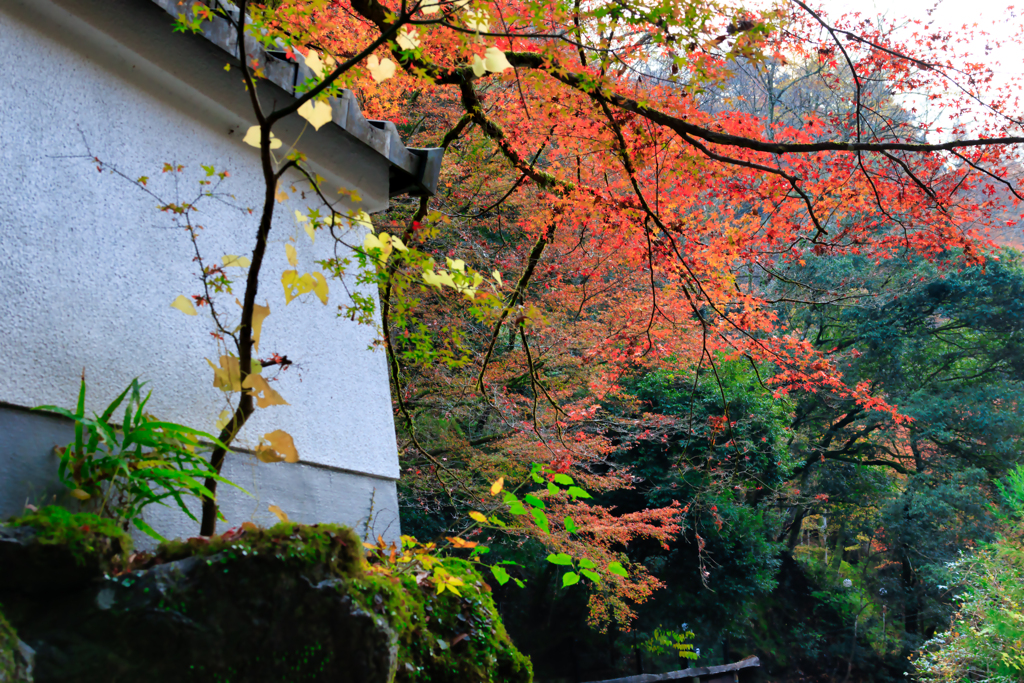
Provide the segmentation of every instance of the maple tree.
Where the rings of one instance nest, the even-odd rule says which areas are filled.
[[[382,342],[388,357],[411,497],[428,505],[454,504],[508,511],[508,501],[480,495],[499,476],[537,486],[531,514],[512,512],[512,532],[542,540],[552,552],[610,567],[623,544],[642,537],[666,544],[677,532],[685,511],[674,503],[621,516],[554,485],[554,476],[570,474],[583,490],[597,494],[633,485],[633,474],[607,460],[625,438],[656,438],[666,423],[659,415],[611,416],[601,406],[623,396],[621,381],[637,371],[677,370],[718,375],[724,362],[744,362],[777,397],[799,390],[829,396],[900,425],[907,420],[870,381],[847,384],[835,353],[822,349],[778,318],[779,303],[855,303],[864,293],[799,280],[808,260],[855,256],[872,265],[895,259],[926,259],[947,267],[985,263],[984,231],[1006,202],[1019,199],[1010,174],[1021,135],[1011,88],[986,89],[991,70],[956,53],[952,36],[924,26],[907,41],[857,16],[832,21],[800,0],[757,12],[720,2],[605,3],[283,0],[266,5],[241,2],[252,37],[314,67],[321,77],[301,86],[297,103],[264,114],[253,65],[241,64],[260,124],[250,135],[262,151],[268,189],[260,240],[272,226],[275,182],[282,168],[272,158],[274,123],[349,86],[369,114],[398,120],[410,141],[448,149],[439,197],[395,205],[360,251],[368,279],[379,286]],[[632,602],[643,601],[660,583],[638,564],[624,576],[605,571],[593,585],[593,623],[629,622]],[[944,128],[898,105],[900,95],[922,91],[956,111],[978,102],[975,125]],[[784,92],[772,85],[761,98],[737,85],[733,74],[741,68],[804,86],[802,105],[786,107]],[[238,343],[239,379],[244,387],[251,357],[255,289],[245,297]],[[723,414],[705,416],[712,443],[735,447],[736,420],[723,396]],[[254,408],[245,391],[220,440],[228,444]],[[371,321],[372,301],[360,300],[342,312]],[[216,0],[195,12],[231,13]],[[259,279],[259,247],[247,277]]]

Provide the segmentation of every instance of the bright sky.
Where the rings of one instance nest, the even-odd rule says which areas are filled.
[[[1014,9],[1013,3],[1006,0],[820,0],[829,14],[856,11],[866,14],[883,15],[893,21],[902,18],[933,20],[939,28],[954,30],[965,25],[977,23],[979,28],[992,31],[996,39],[1008,37],[1015,29],[1019,29],[1024,15],[1023,8]],[[1003,62],[1002,71],[1020,70],[1024,51],[1020,45],[1013,44],[1004,46],[990,55]],[[979,45],[978,56],[983,57],[983,45]],[[927,11],[934,9],[930,16]]]
[[[938,29],[953,31],[977,23],[977,29],[989,32],[994,41],[1003,41],[1001,46],[986,53],[986,40],[975,41],[972,52],[977,61],[991,65],[997,61],[999,66],[993,66],[997,81],[1005,81],[1012,76],[1019,76],[1024,70],[1024,44],[1009,38],[1015,33],[1019,32],[1024,21],[1024,0],[1018,0],[1022,5],[1015,9],[1010,0],[819,0],[829,15],[837,16],[845,12],[858,11],[865,15],[883,15],[892,23],[902,23],[901,19],[908,18],[934,22]],[[914,31],[916,27],[907,30]]]

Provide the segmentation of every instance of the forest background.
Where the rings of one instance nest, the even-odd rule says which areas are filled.
[[[305,86],[311,93],[351,87],[368,116],[395,121],[407,145],[447,149],[438,195],[395,202],[357,252],[381,305],[357,293],[338,313],[377,326],[390,369],[403,475],[400,484],[404,532],[458,554],[486,555],[502,615],[519,647],[532,656],[539,680],[587,680],[681,667],[690,644],[701,665],[759,655],[772,680],[898,680],[910,672],[942,677],[962,665],[1018,681],[1024,660],[1021,630],[992,630],[979,598],[1008,571],[1016,571],[1020,447],[1024,266],[1011,244],[1019,244],[1020,113],[1017,78],[993,79],[992,65],[970,51],[997,40],[977,27],[937,28],[921,17],[897,32],[889,19],[856,15],[830,17],[799,0],[749,8],[701,0],[648,2],[281,0],[269,6],[241,2],[265,42],[324,75]],[[272,119],[262,120],[258,143],[269,160]],[[224,431],[227,443],[246,416],[242,404]],[[350,264],[341,257],[320,265],[337,276]]]

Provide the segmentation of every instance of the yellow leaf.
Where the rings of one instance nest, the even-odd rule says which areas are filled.
[[[253,340],[255,349],[258,353],[262,325],[265,319],[270,313],[269,305],[265,306],[254,304],[252,320]]]
[[[75,498],[79,500],[84,501],[89,499],[92,497],[89,493],[79,488],[77,488],[70,491],[70,495]]]
[[[308,217],[300,212],[300,211],[296,210],[294,211],[296,222],[303,223],[308,221]]]
[[[392,246],[397,250],[401,252],[405,252],[408,251],[408,248],[400,238],[394,235],[391,239]]]
[[[499,48],[493,46],[487,48],[484,59],[484,66],[488,72],[496,73],[511,69],[512,67],[505,55]]]
[[[317,131],[324,125],[332,120],[333,116],[331,107],[328,102],[313,100],[305,103],[298,109],[297,113],[309,122]]]
[[[496,270],[492,271],[492,276],[499,286],[503,285],[503,283],[500,272]]]
[[[183,295],[180,295],[172,302],[171,307],[176,309],[188,315],[193,316],[197,315],[197,311],[191,301]]]
[[[437,0],[424,0],[419,8],[422,13],[426,15],[431,15],[436,13],[441,10]]]
[[[328,285],[326,279],[322,273],[318,272],[312,273],[312,277],[315,283],[312,289],[313,293],[321,300],[322,304],[327,305],[328,301]]]
[[[264,408],[274,405],[289,405],[287,401],[283,399],[278,392],[271,388],[265,379],[260,375],[250,373],[242,384],[242,388],[249,389],[251,394],[257,399],[257,407]]]
[[[131,465],[136,469],[169,468],[173,468],[171,464],[165,461],[159,460],[144,460],[135,462]]]
[[[420,42],[415,31],[405,26],[400,31],[396,39],[396,42],[399,48],[403,50],[414,50],[419,46]]]
[[[490,491],[491,496],[496,495],[503,489],[504,479],[505,478],[501,477],[491,484]]]
[[[275,505],[269,505],[267,510],[276,515],[281,522],[286,522],[286,523],[290,521],[288,516],[279,506]]]
[[[296,249],[290,244],[286,244],[285,247],[287,259],[291,266],[297,266],[298,260]]]
[[[305,230],[310,238],[311,239],[311,243],[315,243],[315,227],[311,222],[307,222],[304,226]]]
[[[479,55],[474,55],[473,60],[471,66],[474,73],[477,77],[481,77],[485,75],[486,71],[486,67],[484,62]]]
[[[320,55],[317,51],[310,49],[304,60],[305,64],[313,71],[316,78],[322,78],[326,65],[321,59]]]
[[[223,258],[223,267],[248,267],[252,261],[247,257],[235,255],[225,255]]]
[[[479,512],[475,511],[470,511],[469,516],[474,520],[481,523],[487,523],[487,519],[485,515]]]
[[[394,62],[387,57],[380,61],[376,55],[370,55],[367,60],[367,67],[370,72],[371,76],[376,83],[380,83],[394,76],[396,70],[396,66]]]
[[[313,278],[310,274],[298,275],[297,271],[293,270],[287,270],[282,273],[282,284],[284,289],[286,304],[290,302],[293,298],[314,290],[318,283]]]
[[[284,288],[284,293],[286,301],[286,306],[296,295],[298,275],[296,270],[287,270],[282,273],[281,281]]]
[[[295,463],[299,461],[299,456],[295,447],[293,439],[288,433],[281,430],[277,430],[263,435],[263,438],[267,440],[272,448],[279,454],[283,456],[285,461],[289,463]]]
[[[231,412],[228,410],[223,410],[219,415],[217,420],[215,423],[215,429],[219,431],[223,430],[231,420]]]
[[[370,216],[363,210],[360,210],[350,215],[351,220],[355,226],[364,228],[372,232],[373,228]]]
[[[214,377],[213,386],[224,391],[241,391],[239,361],[237,357],[224,355],[219,358],[220,368],[216,366],[208,359],[206,359],[210,367],[214,369],[215,376]]]
[[[448,266],[453,270],[465,274],[465,263],[462,259],[458,259],[454,260],[450,258],[446,259]]]
[[[253,147],[260,148],[260,125],[256,125],[249,128],[243,140],[243,142]],[[270,135],[270,149],[272,150],[280,148],[283,144],[281,140],[277,138],[272,132]]]
[[[422,277],[424,282],[429,286],[441,289],[441,279],[431,268],[423,271]]]
[[[256,447],[255,455],[261,462],[270,463],[282,462],[285,458],[279,454],[271,447],[265,444],[261,444]]]
[[[392,251],[391,236],[387,233],[381,233],[379,237],[371,232],[364,237],[363,248],[368,251],[376,248],[382,252],[378,258],[382,263],[386,263]]]
[[[278,203],[283,203],[289,199],[289,195],[283,191],[279,191],[275,194],[275,198]]]
[[[445,537],[454,547],[459,548],[472,548],[477,547],[478,543],[474,541],[468,541],[459,537]]]
[[[465,22],[466,26],[469,30],[481,33],[489,32],[489,14],[484,10],[478,10],[468,9],[465,14]]]

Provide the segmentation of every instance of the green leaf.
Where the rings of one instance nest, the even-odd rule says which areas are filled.
[[[507,504],[511,504],[518,501],[518,499],[513,493],[506,491],[503,497],[503,502]]]
[[[544,502],[536,496],[528,494],[524,498],[525,502],[535,508],[543,509],[545,506]]]
[[[579,575],[573,572],[568,572],[563,575],[563,579],[562,584],[563,588],[566,587],[577,584],[580,579]]]
[[[513,578],[513,581],[516,583],[519,588],[523,588],[525,583],[521,580],[517,578]]]
[[[566,517],[564,520],[564,526],[566,530],[570,533],[575,533],[578,529],[577,525],[571,517]]]
[[[517,515],[523,515],[527,514],[526,509],[521,502],[515,501],[509,505],[509,510],[510,514]]]
[[[624,577],[628,577],[628,573],[619,562],[612,562],[607,566],[607,570],[611,573]]]
[[[544,479],[539,475],[535,473],[531,473],[531,476],[534,482],[539,484],[544,483]]]
[[[153,538],[161,542],[166,542],[166,539],[163,537],[139,517],[136,517],[132,519],[133,524],[142,531]]]
[[[470,557],[473,557],[477,555],[481,555],[489,553],[490,551],[489,547],[482,545],[477,545],[470,554]]]
[[[566,566],[570,566],[573,564],[571,556],[565,553],[560,553],[556,554],[549,554],[546,559],[549,562],[556,565]]]
[[[600,583],[600,575],[593,571],[589,569],[581,569],[580,572],[581,574],[595,583]]]
[[[559,473],[554,476],[554,481],[555,483],[568,486],[573,484],[574,480],[568,475]]]
[[[552,495],[556,495],[561,491],[553,482],[547,482],[547,488],[548,492]]]
[[[592,569],[596,568],[596,564],[591,560],[587,558],[581,558],[579,562],[580,566],[588,569]]]
[[[568,490],[569,495],[574,499],[579,498],[592,498],[592,496],[583,489],[577,486],[571,486]]]
[[[533,517],[538,526],[546,532],[549,533],[548,520],[545,514],[540,510],[535,508],[530,511]]]
[[[508,572],[504,569],[498,566],[492,566],[491,569],[492,574],[498,582],[502,586],[509,581],[511,577]]]

